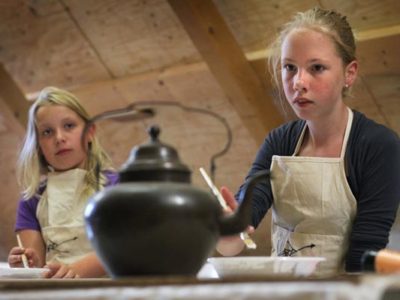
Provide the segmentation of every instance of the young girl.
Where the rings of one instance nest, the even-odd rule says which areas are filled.
[[[96,138],[94,124],[89,129],[85,141],[85,146],[82,146],[81,137],[84,128],[89,119],[89,115],[79,103],[75,96],[66,91],[52,87],[42,90],[37,100],[30,108],[27,134],[18,160],[17,171],[18,178],[23,190],[23,197],[20,201],[17,212],[16,225],[16,232],[20,235],[24,248],[16,247],[11,249],[8,259],[10,267],[22,267],[21,255],[25,254],[31,267],[48,267],[47,277],[59,278],[92,277],[104,276],[105,272],[93,251],[85,233],[84,218],[83,213],[89,196],[95,192],[97,184],[96,171],[98,165],[102,166],[103,170],[100,175],[100,186],[116,184],[118,178],[116,173],[105,170],[111,166],[111,162]]]
[[[388,235],[395,217],[400,197],[400,142],[398,136],[391,130],[367,118],[359,112],[349,109],[342,100],[356,80],[358,65],[355,55],[355,43],[352,31],[345,17],[336,12],[317,8],[296,15],[283,29],[273,45],[270,61],[277,87],[299,119],[281,126],[270,133],[261,147],[247,177],[260,170],[267,169],[271,170],[272,180],[258,184],[254,191],[252,225],[257,226],[271,206],[273,210],[272,231],[272,255],[324,256],[328,260],[319,266],[318,273],[322,275],[332,275],[343,271],[356,272],[361,271],[361,255],[368,249],[376,250],[384,248],[388,241]],[[222,238],[217,248],[223,255],[235,255],[241,251],[243,244],[238,237]],[[227,189],[223,187],[222,192],[232,210],[237,206],[236,201]],[[240,200],[240,190],[236,197]]]

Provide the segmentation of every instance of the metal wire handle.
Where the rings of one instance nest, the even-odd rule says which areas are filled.
[[[122,122],[131,121],[137,121],[151,117],[152,117],[156,114],[154,110],[148,107],[144,108],[139,108],[142,106],[169,106],[180,107],[182,110],[190,112],[205,114],[213,117],[222,123],[225,128],[227,136],[227,140],[222,150],[212,155],[210,159],[210,172],[212,181],[215,181],[215,177],[216,165],[215,160],[227,153],[230,148],[232,141],[232,132],[225,118],[214,112],[206,109],[186,106],[176,101],[169,101],[150,100],[146,101],[140,101],[134,102],[125,107],[125,108],[107,111],[99,114],[90,119],[86,124],[82,133],[81,141],[84,148],[86,150],[85,141],[86,135],[91,125],[100,120],[111,119]],[[99,163],[97,169],[97,173],[101,172]],[[87,155],[90,155],[89,150]]]

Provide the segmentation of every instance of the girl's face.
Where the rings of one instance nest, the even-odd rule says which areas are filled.
[[[49,106],[43,106],[38,109],[36,113],[36,125],[38,137],[38,142],[41,150],[47,162],[57,171],[63,171],[75,168],[84,168],[87,155],[81,144],[81,135],[85,125],[84,120],[76,113],[72,110],[62,105],[51,105]],[[89,141],[93,134],[93,128],[89,132]]]
[[[299,118],[307,120],[322,119],[337,109],[343,108],[342,93],[345,84],[351,84],[357,68],[357,63],[353,62],[344,69],[342,60],[339,56],[332,40],[325,34],[309,29],[302,29],[292,31],[287,35],[282,44],[281,58],[282,68],[282,81],[285,94],[287,100]]]

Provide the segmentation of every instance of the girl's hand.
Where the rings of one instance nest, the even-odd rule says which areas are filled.
[[[20,268],[24,267],[22,260],[22,255],[25,255],[28,261],[29,267],[41,267],[39,264],[39,258],[35,250],[31,248],[30,248],[13,247],[10,251],[8,258],[8,262],[10,267],[16,268]]]
[[[244,247],[244,244],[239,234],[235,235],[222,237],[219,240],[216,248],[219,253],[225,256],[231,256],[236,255],[242,251]],[[238,204],[232,192],[228,188],[223,186],[221,189],[221,193],[228,207],[224,211],[226,215],[232,214],[237,208]],[[255,230],[253,226],[247,226],[246,232],[249,234],[253,233]]]
[[[238,205],[238,204],[234,196],[230,190],[226,187],[224,186],[222,187],[221,188],[221,193],[226,202],[229,209],[225,210],[225,212],[230,213],[232,213],[237,209]],[[249,225],[246,230],[247,233],[250,234],[254,233],[255,230],[254,227]]]
[[[228,209],[225,209],[225,212],[228,213],[232,213],[238,206],[237,202],[233,194],[227,187],[223,186],[222,185],[220,192],[221,190],[221,194],[225,200],[226,203],[228,207]]]
[[[45,278],[79,278],[80,276],[68,265],[60,263],[49,263],[44,266],[44,268],[46,268],[50,270],[46,273],[44,275]]]

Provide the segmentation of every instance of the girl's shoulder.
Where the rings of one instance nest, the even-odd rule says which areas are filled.
[[[37,203],[41,197],[41,196],[45,190],[47,185],[47,179],[44,179],[40,181],[39,186],[36,191],[34,195],[32,197],[28,197],[23,194],[20,199],[21,201],[33,203]]]
[[[346,152],[349,159],[349,163],[360,166],[368,165],[380,160],[392,161],[395,165],[394,161],[400,159],[400,140],[398,134],[386,126],[378,123],[371,119],[370,119],[360,112],[354,110],[354,117]]]
[[[364,145],[375,144],[389,144],[400,145],[400,140],[398,134],[394,131],[386,126],[382,124],[380,124],[364,115],[363,113],[353,110],[354,114],[354,118],[352,127],[350,135],[350,139],[358,144]]]
[[[286,123],[272,130],[270,134],[276,138],[280,138],[281,139],[297,137],[300,135],[305,125],[305,121],[304,120],[296,119],[298,120],[293,120]]]
[[[283,155],[287,155],[291,154],[294,150],[298,140],[305,125],[305,120],[293,120],[282,125],[274,129],[270,132],[268,136],[265,144],[274,149],[274,154]]]
[[[107,169],[102,171],[103,175],[106,177],[107,181],[106,186],[111,186],[117,184],[119,181],[119,175],[117,171]]]

